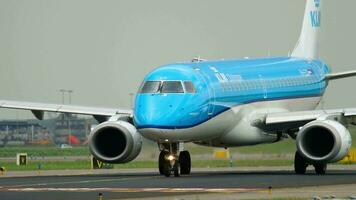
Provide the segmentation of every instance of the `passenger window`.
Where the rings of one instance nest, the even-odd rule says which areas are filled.
[[[161,89],[161,93],[184,93],[184,91],[182,85],[180,81],[167,81],[163,82]]]
[[[185,92],[186,91],[188,93],[196,93],[195,87],[194,86],[192,82],[190,81],[184,81]]]
[[[144,83],[140,91],[140,93],[157,93],[159,92],[160,84],[162,82],[158,81],[148,81]]]

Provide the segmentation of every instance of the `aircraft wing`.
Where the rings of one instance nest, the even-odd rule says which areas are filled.
[[[276,132],[280,131],[295,132],[302,126],[309,122],[319,119],[329,119],[331,118],[338,121],[343,120],[343,122],[350,123],[356,125],[356,108],[346,108],[344,109],[316,110],[303,111],[291,112],[285,112],[269,113],[262,115],[258,115],[252,123],[255,126],[269,132]],[[328,81],[345,78],[349,77],[356,76],[356,70],[351,71],[341,72],[327,74],[325,78]]]
[[[69,113],[74,114],[91,115],[99,121],[104,121],[110,117],[119,114],[128,116],[132,115],[132,110],[124,109],[101,108],[95,107],[90,107],[70,105],[51,104],[43,103],[38,103],[26,102],[16,101],[0,100],[0,108],[19,109],[26,110],[30,110],[34,115],[38,119],[43,119],[44,112],[52,112]]]
[[[343,109],[318,110],[303,111],[291,112],[269,113],[264,115],[259,116],[252,124],[255,126],[267,131],[282,131],[299,130],[299,128],[309,122],[319,119],[332,119],[338,121],[343,121],[351,124],[355,124],[356,120],[356,108],[347,108]]]

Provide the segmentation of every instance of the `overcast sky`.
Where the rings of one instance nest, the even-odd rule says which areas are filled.
[[[304,11],[305,1],[299,0],[184,0],[177,1],[161,0],[126,0],[0,0],[0,99],[6,99],[38,102],[61,103],[61,97],[59,89],[74,89],[72,104],[105,107],[130,107],[129,93],[135,92],[146,73],[163,64],[189,60],[198,56],[210,59],[274,56],[287,55],[293,48],[298,38]],[[321,58],[331,66],[333,71],[339,71],[356,69],[355,59],[356,55],[355,0],[323,0],[321,44]],[[356,97],[355,92],[356,78],[331,82],[325,96],[325,108],[356,107]],[[1,119],[32,116],[22,112],[1,110],[0,115]]]

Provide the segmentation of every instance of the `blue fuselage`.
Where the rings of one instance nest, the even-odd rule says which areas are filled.
[[[160,92],[148,93],[138,93],[135,100],[134,117],[134,123],[138,129],[150,128],[165,129],[180,129],[193,127],[203,123],[232,108],[240,105],[263,101],[270,101],[318,96],[322,96],[326,88],[325,74],[329,74],[329,69],[327,65],[317,60],[313,61],[287,57],[281,57],[279,58],[251,59],[220,61],[211,61],[184,63],[180,63],[165,65],[154,70],[145,77],[144,82],[149,81],[191,81],[196,89],[196,93],[164,93]]]

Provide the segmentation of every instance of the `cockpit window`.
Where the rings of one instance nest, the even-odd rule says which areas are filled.
[[[186,91],[188,93],[196,93],[195,87],[194,86],[192,82],[190,81],[184,81],[185,92]]]
[[[149,81],[145,82],[141,89],[140,93],[158,93],[160,88],[161,82],[159,81]]]
[[[183,92],[190,93],[196,93],[196,90],[193,83],[190,81],[147,81],[142,84],[140,91],[139,89],[139,93],[185,93]],[[184,89],[183,90],[183,85],[184,87]]]
[[[182,85],[180,81],[165,81],[162,83],[161,92],[162,93],[184,93],[184,91]]]

